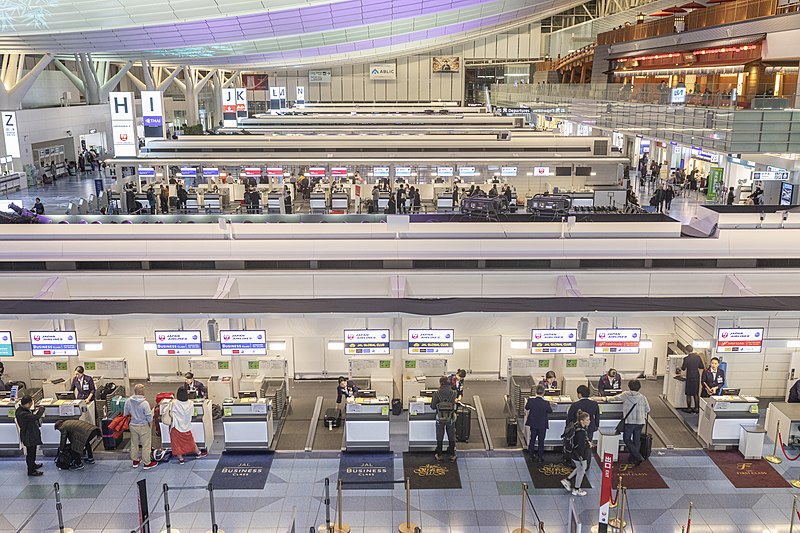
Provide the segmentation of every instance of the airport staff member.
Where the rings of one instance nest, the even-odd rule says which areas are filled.
[[[788,398],[788,403],[800,403],[800,379],[794,384],[789,391]]]
[[[529,456],[538,463],[544,463],[543,455],[546,432],[549,427],[549,416],[553,411],[551,404],[543,398],[545,391],[545,386],[541,384],[536,387],[535,397],[528,399],[524,408],[529,412],[525,423],[530,429],[530,436],[528,450]],[[536,457],[534,458],[534,451],[536,451]],[[538,440],[538,447],[536,444]]]
[[[540,384],[544,386],[546,390],[554,390],[559,389],[557,382],[557,378],[555,372],[551,370],[546,373],[545,378]]]
[[[466,371],[463,369],[458,369],[456,373],[450,375],[448,378],[452,388],[456,391],[457,396],[455,401],[459,402],[463,399],[464,386],[464,382],[466,375]]]
[[[192,372],[187,372],[184,377],[185,377],[185,382],[183,388],[190,393],[195,391],[197,398],[207,398],[208,394],[206,386],[202,382],[195,380]]]
[[[337,395],[337,399],[336,403],[341,404],[343,398],[347,399],[356,397],[360,389],[350,380],[343,376],[338,377]]]
[[[4,371],[4,365],[1,361],[0,364],[0,391],[4,391],[8,389],[7,385],[6,385],[3,377]]]
[[[710,396],[719,395],[724,387],[725,381],[725,374],[723,369],[719,368],[720,362],[719,357],[713,357],[710,361],[710,365],[703,372],[701,381],[702,383],[701,396],[705,398]]]
[[[93,401],[96,394],[96,390],[94,381],[92,377],[85,374],[85,370],[83,366],[77,366],[75,369],[75,374],[72,380],[69,392],[77,391],[76,395],[77,399],[85,400],[87,404]]]
[[[601,377],[598,383],[599,396],[606,396],[606,390],[621,390],[621,382],[618,373],[615,369],[610,368],[604,376]]]
[[[589,386],[581,385],[577,389],[577,393],[580,399],[571,404],[567,414],[566,427],[569,427],[577,422],[577,412],[582,411],[588,414],[590,418],[590,422],[587,428],[587,433],[589,442],[593,442],[593,433],[599,429],[600,408],[597,402],[589,398],[590,394]]]
[[[695,353],[692,346],[687,346],[686,349],[689,353],[683,360],[681,370],[686,371],[685,380],[685,393],[687,400],[687,407],[683,411],[689,413],[699,413],[700,374],[704,367],[703,361],[699,355]],[[694,407],[691,406],[694,402]]]

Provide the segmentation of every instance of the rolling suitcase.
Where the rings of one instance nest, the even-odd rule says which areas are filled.
[[[338,428],[341,424],[341,411],[338,407],[336,408],[330,408],[325,411],[324,420],[324,425],[330,429],[334,428]]]
[[[101,421],[101,428],[104,450],[114,450],[118,448],[122,441],[122,434],[118,439],[114,435],[114,430],[109,427],[114,418],[103,418]]]
[[[471,428],[471,409],[461,409],[457,414],[455,424],[455,434],[457,442],[468,442]]]
[[[652,452],[653,436],[649,433],[642,433],[641,437],[640,448],[640,453],[644,460],[648,460]]]
[[[518,427],[516,418],[512,417],[507,418],[506,431],[506,440],[507,446],[512,447],[516,447],[518,444]]]

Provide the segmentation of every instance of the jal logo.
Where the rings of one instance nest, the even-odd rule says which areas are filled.
[[[539,175],[543,175],[545,173],[545,169],[543,168],[537,168],[537,172]]]
[[[412,335],[412,339],[417,339],[419,336],[419,334],[415,333],[413,334]]]
[[[537,339],[541,339],[542,337],[541,333],[537,333],[533,336]]]
[[[347,339],[349,340],[353,340],[354,338],[354,334],[350,333],[347,334]]]
[[[231,336],[227,334],[225,334],[224,336],[223,334],[223,339],[226,340],[226,341],[231,339]]]
[[[727,333],[729,332],[722,332],[721,336],[723,337],[721,338],[727,338],[729,334]]]
[[[33,340],[37,342],[41,340],[41,337],[38,335],[34,335],[33,338]]]
[[[164,341],[166,338],[166,336],[162,334],[163,335],[159,335],[158,338],[159,341]]]
[[[606,335],[605,333],[599,333],[598,336],[600,339],[604,339]]]
[[[119,135],[119,137],[120,141],[125,142],[128,140],[128,135],[124,133],[123,133]]]

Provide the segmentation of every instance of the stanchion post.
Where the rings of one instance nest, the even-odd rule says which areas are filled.
[[[622,476],[619,476],[619,479],[617,489],[617,501],[611,502],[609,503],[610,508],[616,508],[619,502],[619,497],[622,492]]]
[[[612,529],[616,529],[621,532],[626,527],[625,516],[626,492],[626,488],[621,486],[621,492],[617,494],[618,504],[616,517],[610,520],[608,524]]]
[[[211,520],[211,529],[206,533],[224,533],[224,531],[217,525],[215,513],[214,490],[213,485],[214,484],[210,483],[206,486],[209,493],[210,510]]]
[[[324,483],[324,489],[325,493],[324,496],[325,514],[326,516],[325,523],[318,526],[318,533],[329,533],[333,530],[333,526],[331,522],[330,507],[331,502],[330,497],[330,482],[329,478],[325,478]]]
[[[774,440],[773,445],[773,450],[772,454],[764,457],[765,460],[773,464],[782,464],[782,459],[776,455],[778,442],[780,433],[780,420],[777,420],[776,427],[776,431]]]
[[[521,520],[521,524],[520,528],[513,530],[513,533],[530,533],[532,532],[525,527],[526,518],[527,496],[527,483],[523,482],[522,485],[522,501]]]
[[[793,504],[791,512],[790,523],[789,533],[793,533],[795,521],[795,519],[797,512],[797,497],[795,494],[793,497]]]
[[[340,478],[337,483],[338,503],[338,517],[336,526],[334,528],[334,533],[350,533],[351,529],[349,525],[343,522],[343,518],[342,516],[343,512],[342,491],[342,481]]]
[[[74,530],[71,528],[65,528],[63,520],[62,505],[60,495],[60,487],[59,483],[55,482],[54,485],[54,489],[58,522],[58,529],[55,530],[55,533],[74,533]]]
[[[163,487],[164,510],[165,512],[165,529],[160,533],[181,533],[176,529],[171,527],[169,496],[168,494],[169,490],[168,484],[164,482]]]
[[[691,519],[693,507],[693,501],[690,500],[688,512],[687,522],[686,529],[686,533],[690,533],[691,523]]]
[[[411,522],[410,490],[410,478],[406,478],[405,482],[406,496],[406,518],[405,522],[398,526],[398,531],[401,533],[414,533],[417,529],[417,525]]]

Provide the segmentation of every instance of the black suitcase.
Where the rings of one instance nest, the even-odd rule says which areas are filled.
[[[457,414],[455,425],[455,430],[456,440],[459,442],[468,442],[471,428],[471,409],[462,409]]]
[[[516,418],[512,417],[507,418],[506,431],[506,442],[508,447],[516,447],[518,444],[518,427]]]
[[[640,453],[645,461],[649,458],[652,452],[653,438],[651,434],[647,433],[642,433],[641,437],[640,446]]]
[[[109,428],[110,423],[113,421],[113,418],[103,418],[101,421],[101,429],[104,449],[109,450],[114,450],[118,448],[122,442],[122,436],[116,439],[113,435],[114,431]]]
[[[324,423],[326,427],[331,428],[338,428],[341,424],[341,417],[342,419],[341,410],[337,407],[335,408],[330,408],[325,411],[324,419]]]
[[[398,416],[402,414],[403,411],[402,402],[400,399],[393,399],[392,402],[392,413],[394,416]]]

